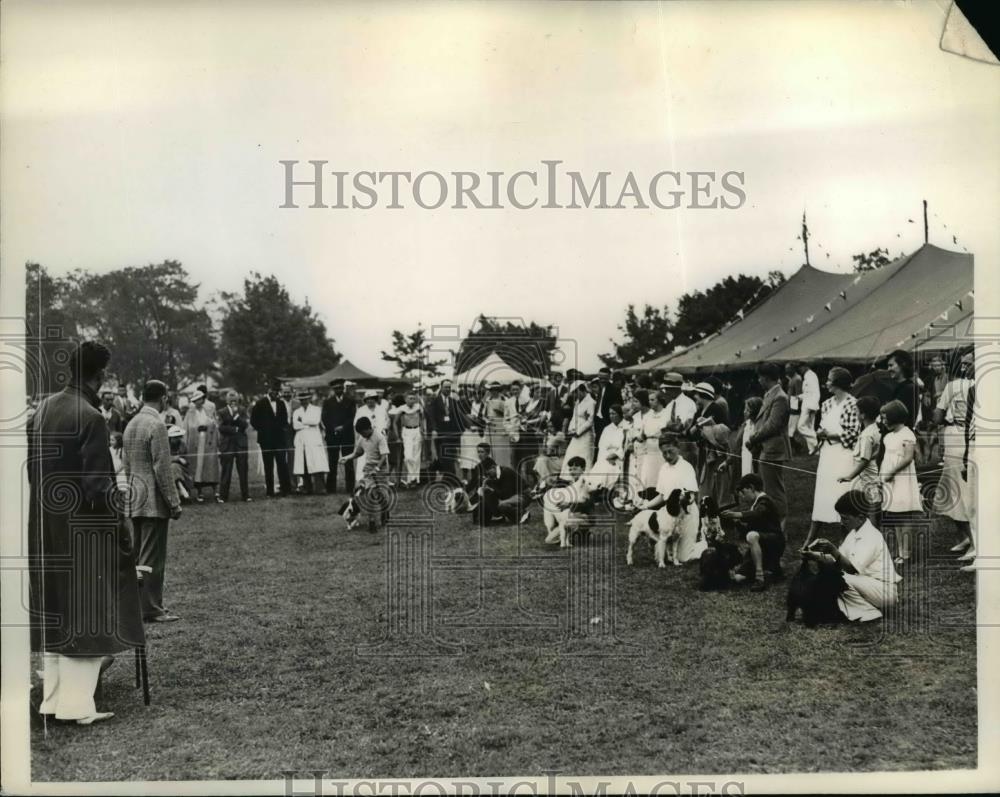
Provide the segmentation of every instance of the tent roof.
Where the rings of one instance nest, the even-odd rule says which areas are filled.
[[[509,366],[506,361],[495,352],[491,352],[487,357],[468,370],[458,374],[454,378],[454,382],[459,385],[477,385],[484,382],[495,381],[507,384],[516,380],[523,382],[535,382],[539,379],[524,374]]]
[[[335,380],[347,380],[365,386],[411,384],[405,379],[378,377],[362,370],[345,358],[335,367],[317,375],[302,377],[282,377],[281,381],[290,383],[293,388],[312,388],[325,387]]]
[[[973,257],[926,244],[915,252],[874,271],[857,274],[829,273],[805,265],[751,312],[719,333],[683,351],[633,367],[637,369],[660,368],[686,372],[751,368],[764,360],[801,360],[870,361],[889,352],[902,340],[909,344],[914,334],[925,341],[923,348],[950,348],[961,343],[954,335],[942,335],[939,328],[926,328],[947,310],[948,320],[941,319],[941,326],[966,332],[972,313],[972,300],[967,294],[973,289]],[[962,310],[955,306],[955,301],[962,301]]]

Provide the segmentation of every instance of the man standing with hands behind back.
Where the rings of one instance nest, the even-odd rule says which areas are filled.
[[[125,473],[129,484],[127,514],[132,519],[138,550],[137,565],[151,568],[143,580],[141,595],[143,619],[147,622],[171,622],[181,619],[163,607],[163,594],[169,521],[179,519],[181,512],[180,500],[171,473],[171,457],[166,428],[159,416],[167,407],[167,386],[159,380],[149,380],[142,390],[142,407],[125,429],[123,445]]]
[[[322,424],[324,428],[329,464],[329,469],[326,480],[327,493],[336,492],[339,457],[349,455],[354,449],[354,421],[357,408],[353,395],[345,395],[347,386],[344,380],[336,380],[331,383],[332,393],[322,404]],[[355,485],[355,468],[344,468],[344,486],[346,494],[353,494]]]
[[[452,393],[452,383],[448,380],[444,380],[441,384],[440,394],[431,402],[432,436],[436,441],[439,462],[443,470],[457,475],[457,456],[462,430],[462,424],[459,418],[459,408],[456,400]]]
[[[787,500],[783,477],[783,463],[789,459],[788,421],[790,412],[788,398],[780,386],[781,368],[774,362],[765,362],[758,367],[758,381],[765,390],[762,406],[755,422],[755,431],[747,442],[747,447],[757,461],[757,471],[763,482],[763,490],[774,502],[780,514],[782,532],[787,514]]]

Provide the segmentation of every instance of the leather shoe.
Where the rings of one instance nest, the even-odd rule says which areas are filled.
[[[177,621],[181,619],[179,616],[168,613],[160,615],[148,619],[146,622],[161,623],[165,623]]]

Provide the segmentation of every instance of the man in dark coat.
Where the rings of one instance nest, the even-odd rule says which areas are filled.
[[[512,522],[521,515],[527,504],[519,498],[517,473],[511,468],[497,465],[491,455],[491,446],[484,442],[477,445],[477,455],[480,461],[471,471],[469,479],[465,484],[465,490],[472,504],[477,505],[472,517],[478,525],[486,526],[501,522]]]
[[[452,391],[452,384],[448,379],[442,382],[439,394],[432,400],[430,407],[430,426],[433,430],[432,436],[436,442],[437,453],[442,472],[455,474],[457,470],[457,462],[463,425],[461,418],[462,409]]]
[[[124,419],[114,405],[114,395],[110,390],[106,390],[101,395],[101,405],[100,410],[108,427],[109,432],[114,433],[119,433],[123,432],[125,424]]]
[[[221,469],[220,484],[220,496],[223,501],[228,501],[233,467],[235,465],[238,475],[241,497],[244,502],[250,502],[248,483],[248,444],[247,431],[249,423],[246,412],[239,404],[238,394],[234,391],[228,391],[226,399],[228,403],[218,412],[219,438],[219,452]]]
[[[763,490],[776,504],[781,517],[782,530],[787,512],[786,491],[783,478],[784,464],[790,457],[790,449],[787,433],[790,412],[788,399],[781,387],[780,381],[782,368],[773,362],[764,362],[758,368],[758,381],[765,391],[761,409],[755,422],[754,433],[745,443],[757,462],[757,472],[763,481]]]
[[[346,388],[344,380],[336,380],[331,383],[332,393],[323,403],[321,416],[325,434],[329,465],[326,481],[327,492],[337,492],[338,465],[340,457],[348,455],[354,450],[354,422],[357,405],[353,395],[346,395]],[[355,486],[355,467],[345,467],[344,487],[347,494],[353,494]]]
[[[287,407],[279,392],[281,384],[273,381],[269,387],[267,395],[259,399],[251,410],[250,423],[257,432],[257,441],[261,450],[265,479],[266,493],[267,497],[275,497],[274,482],[274,471],[277,467],[280,495],[287,495],[291,493],[291,484],[288,467],[286,434],[290,429],[289,417]]]
[[[612,382],[611,369],[604,367],[599,370],[599,374],[595,386],[594,439],[595,453],[602,433],[610,423],[609,412],[611,406],[622,404],[622,394],[620,388]]]
[[[98,407],[98,392],[111,354],[105,346],[88,341],[79,346],[71,362],[72,380],[64,390],[45,399],[32,419],[29,435],[28,473],[30,482],[29,526],[30,624],[33,651],[43,653],[44,683],[40,713],[87,725],[114,715],[96,710],[94,696],[104,657],[145,643],[130,532],[116,510],[115,482],[107,425]]]

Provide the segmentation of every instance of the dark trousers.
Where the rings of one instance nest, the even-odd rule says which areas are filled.
[[[443,473],[457,474],[458,457],[460,445],[460,434],[449,433],[439,433],[437,439],[437,446],[438,460]]]
[[[783,476],[782,463],[762,460],[758,460],[757,471],[763,482],[763,491],[774,501],[783,523],[787,513],[787,499]]]
[[[280,493],[287,494],[291,492],[291,485],[288,467],[286,451],[269,449],[261,446],[261,451],[263,462],[266,490],[267,495],[271,496],[275,495],[274,486],[274,470],[277,466]]]
[[[327,447],[329,470],[326,477],[326,487],[328,492],[336,492],[340,456],[349,455],[353,449],[353,444],[336,444],[328,442]],[[355,462],[350,462],[344,469],[344,486],[346,494],[353,494],[355,487]]]
[[[241,451],[220,453],[221,474],[220,479],[220,496],[224,501],[228,500],[234,462],[237,469],[241,498],[245,499],[249,497],[248,480],[248,453],[245,450]]]
[[[167,538],[169,518],[136,517],[132,518],[133,532],[135,536],[134,547],[138,552],[136,564],[151,567],[151,572],[145,574],[142,580],[140,602],[143,618],[147,620],[167,613],[163,605],[163,595],[167,549]]]

